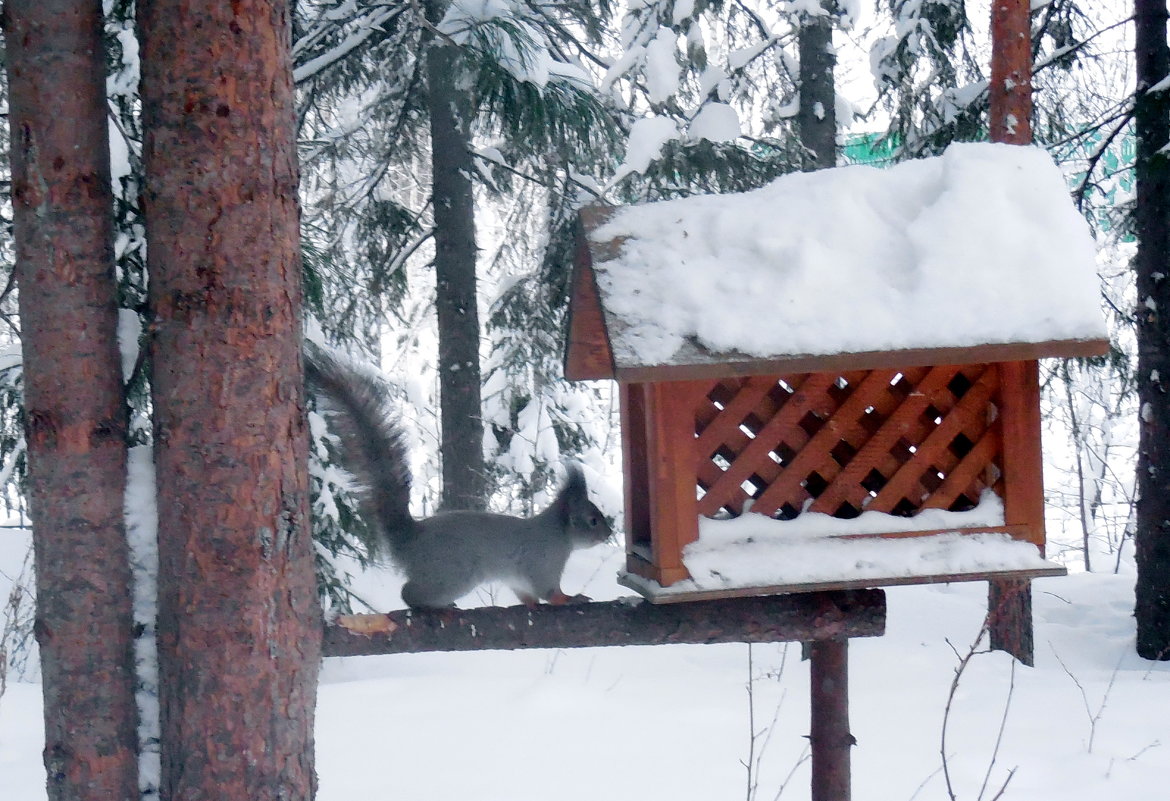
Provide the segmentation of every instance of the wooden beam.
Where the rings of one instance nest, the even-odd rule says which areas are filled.
[[[1004,363],[1000,365],[1001,378],[997,401],[1004,443],[1002,457],[1004,517],[1006,525],[1026,527],[1028,534],[1026,539],[1039,547],[1043,555],[1045,540],[1045,518],[1043,480],[1042,425],[1040,406],[1041,397],[1038,364],[1034,361]]]
[[[641,562],[651,566],[652,518],[650,503],[651,466],[648,445],[648,414],[645,389],[642,384],[621,383],[619,387],[620,409],[620,430],[622,441],[623,475],[624,479],[625,537],[629,558],[626,569],[633,570],[642,567]],[[648,567],[636,572],[652,577]]]
[[[626,362],[615,352],[615,377],[620,381],[641,382],[677,381],[779,374],[885,369],[904,369],[914,367],[1002,362],[1054,357],[1065,358],[1099,356],[1108,352],[1108,339],[1056,340],[1041,342],[995,343],[962,347],[947,347],[814,355],[806,354],[779,354],[767,357],[751,357],[738,353],[712,352],[689,343],[684,345],[667,364],[648,365]],[[612,319],[609,326],[612,341],[614,328]]]
[[[699,538],[699,529],[695,482],[696,465],[695,446],[695,400],[710,387],[708,382],[653,383],[645,386],[647,417],[647,446],[651,480],[649,484],[654,579],[665,586],[690,577],[682,561],[682,548]]]
[[[401,610],[382,615],[352,615],[326,625],[323,649],[326,656],[349,656],[436,651],[503,650],[695,643],[816,641],[884,635],[886,608],[885,593],[880,590],[854,591],[732,599],[659,606],[632,599],[561,606],[542,605],[531,609],[523,606],[425,611]]]

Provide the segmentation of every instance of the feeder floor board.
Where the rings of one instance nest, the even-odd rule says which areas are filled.
[[[654,604],[667,604],[718,599],[842,590],[853,590],[906,585],[1014,579],[1028,580],[1037,578],[1065,576],[1068,569],[1055,563],[1048,563],[1048,567],[946,574],[900,576],[833,580],[760,586],[728,587],[701,589],[686,586],[677,588],[661,586],[658,582],[624,571],[618,573],[618,583],[637,592]]]

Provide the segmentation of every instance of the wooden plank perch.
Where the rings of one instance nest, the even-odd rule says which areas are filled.
[[[348,656],[439,651],[500,650],[696,643],[811,641],[881,636],[885,626],[886,602],[883,590],[863,590],[711,600],[660,607],[637,599],[530,608],[522,606],[428,611],[399,610],[383,615],[349,615],[326,625],[323,648],[325,656]]]

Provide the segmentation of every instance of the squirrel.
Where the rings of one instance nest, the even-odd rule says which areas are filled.
[[[569,465],[566,480],[552,504],[531,519],[467,509],[442,513],[416,520],[409,511],[411,480],[405,443],[397,424],[386,385],[378,379],[316,346],[305,349],[306,386],[330,410],[330,426],[340,443],[338,453],[341,464],[358,482],[358,511],[373,535],[367,545],[375,558],[387,554],[408,578],[400,593],[405,604],[412,609],[453,607],[455,600],[488,581],[498,581],[511,588],[525,605],[534,606],[543,600],[553,605],[590,601],[586,595],[568,596],[560,590],[561,575],[572,550],[601,544],[612,536],[610,525],[601,511],[589,500],[585,477],[577,465]]]

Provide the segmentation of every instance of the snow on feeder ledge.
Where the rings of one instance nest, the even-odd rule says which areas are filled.
[[[859,165],[785,176],[758,190],[734,195],[701,196],[640,206],[583,209],[573,280],[565,374],[572,380],[611,378],[620,382],[628,556],[623,582],[659,602],[707,597],[1061,574],[1064,568],[1045,561],[1037,358],[1100,355],[1108,346],[1099,300],[1093,240],[1069,197],[1063,177],[1046,153],[1036,148],[994,144],[953,145],[941,156],[881,169]]]

